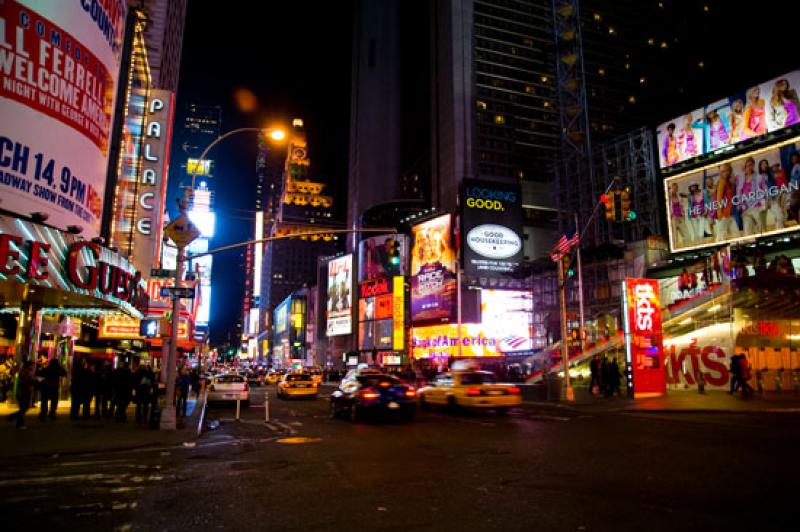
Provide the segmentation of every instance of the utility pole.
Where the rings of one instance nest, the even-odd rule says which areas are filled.
[[[161,415],[160,428],[163,430],[176,430],[176,408],[174,404],[176,371],[178,331],[180,320],[180,300],[174,293],[172,296],[172,310],[170,335],[168,355],[165,365],[162,365],[162,374],[166,380],[166,390],[165,405]],[[178,247],[177,261],[173,285],[176,288],[180,287],[183,263],[185,260],[185,247]]]
[[[576,247],[577,260],[578,278],[579,313],[580,323],[580,329],[579,333],[580,343],[580,347],[582,354],[585,350],[586,343],[585,340],[585,327],[584,308],[583,285],[581,254],[581,246],[580,235],[579,237],[579,241]],[[575,228],[577,232],[579,227],[578,213],[574,213]]]

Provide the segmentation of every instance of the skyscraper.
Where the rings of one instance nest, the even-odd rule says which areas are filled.
[[[142,10],[146,13],[148,21],[145,33],[145,37],[154,87],[177,92],[187,4],[187,0],[142,0]]]

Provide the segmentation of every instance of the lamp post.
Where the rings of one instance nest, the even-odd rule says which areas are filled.
[[[180,321],[180,302],[178,297],[173,293],[171,324],[169,348],[165,370],[161,372],[165,379],[166,395],[165,407],[162,412],[161,429],[176,429],[176,412],[173,403],[175,396],[175,387],[177,355],[178,328]],[[210,150],[217,144],[223,140],[239,133],[254,132],[260,133],[275,141],[282,141],[286,136],[286,132],[279,128],[238,128],[225,133],[214,140],[204,149],[199,158],[195,169],[192,173],[191,189],[192,201],[194,196],[195,184],[198,171]],[[177,290],[180,286],[183,275],[182,271],[186,256],[185,249],[187,244],[178,246],[175,275],[173,285]],[[182,216],[189,207],[179,200]]]

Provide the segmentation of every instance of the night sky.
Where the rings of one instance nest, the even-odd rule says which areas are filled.
[[[239,127],[262,127],[276,123],[290,125],[293,117],[303,118],[308,136],[313,178],[329,183],[341,217],[344,212],[349,122],[351,25],[352,2],[339,0],[335,2],[257,2],[258,10],[249,9],[257,3],[188,2],[177,107],[189,101],[223,106],[222,132]],[[215,162],[215,177],[210,183],[216,194],[217,226],[212,248],[253,238],[256,141],[254,136],[242,134],[222,142],[209,155]],[[244,284],[241,251],[224,252],[215,256],[212,274],[211,344],[224,343],[228,330],[234,332],[241,313]],[[242,112],[235,96],[238,89],[246,89],[256,96],[257,106],[254,112]],[[168,204],[171,210],[175,200],[169,197]]]

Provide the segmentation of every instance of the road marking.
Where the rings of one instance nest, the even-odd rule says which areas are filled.
[[[278,443],[289,444],[296,444],[313,443],[321,441],[321,438],[307,437],[290,437],[286,438],[282,438],[275,441]]]
[[[453,416],[447,416],[435,414],[429,414],[429,417],[432,417],[440,419],[446,419],[462,423],[473,424],[484,426],[496,426],[496,423],[479,421],[455,417]]]

